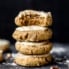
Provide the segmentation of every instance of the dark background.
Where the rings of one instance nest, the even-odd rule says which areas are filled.
[[[69,4],[68,0],[0,0],[0,38],[2,38],[7,39],[11,41],[11,43],[14,43],[15,40],[13,39],[11,35],[12,35],[13,32],[16,27],[15,22],[14,24],[14,19],[17,14],[19,13],[19,11],[27,9],[31,9],[45,11],[51,11],[53,16],[53,24],[52,28],[54,33],[53,36],[53,40],[54,42],[69,43],[69,14],[68,16],[69,12],[69,9],[68,11],[69,8],[68,8]]]

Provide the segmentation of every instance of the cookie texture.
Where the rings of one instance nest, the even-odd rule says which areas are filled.
[[[52,17],[51,12],[46,12],[40,11],[30,10],[27,10],[23,11],[19,12],[19,13],[15,18],[15,24],[18,26],[27,26],[32,25],[45,26],[51,26],[52,24]]]
[[[52,56],[50,54],[40,55],[25,55],[18,53],[20,54],[16,54],[18,55],[14,58],[14,62],[19,65],[24,66],[40,66],[48,64],[52,62]]]
[[[3,50],[3,52],[8,50],[10,46],[10,42],[9,41],[4,39],[0,39],[0,50]]]
[[[50,42],[21,42],[17,41],[15,44],[15,46],[16,50],[20,52],[21,53],[29,55],[36,55],[41,54],[45,54],[49,53],[52,48],[52,45],[54,45]]]
[[[50,39],[52,36],[52,30],[46,27],[34,26],[22,26],[24,27],[20,27],[16,28],[16,29],[13,33],[12,37],[17,40],[20,41],[41,41]]]

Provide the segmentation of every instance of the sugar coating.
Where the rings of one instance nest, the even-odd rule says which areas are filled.
[[[47,43],[48,42],[21,42],[17,41],[16,44],[19,44],[25,46],[29,46],[27,45],[35,46],[33,45],[38,46],[43,45]]]
[[[42,30],[46,30],[47,28],[47,27],[35,26],[24,26],[16,28],[16,30],[21,31],[31,31]]]

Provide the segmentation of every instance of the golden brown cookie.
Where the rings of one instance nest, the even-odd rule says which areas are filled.
[[[3,52],[4,51],[0,50],[0,61],[1,63],[4,59],[3,56]]]
[[[45,65],[51,63],[52,59],[52,55],[48,54],[40,55],[26,55],[18,53],[14,59],[14,62],[19,65],[24,66],[40,66]]]
[[[31,55],[31,54],[33,55],[36,54],[34,55],[41,54],[45,54],[49,53],[52,48],[52,43],[50,42],[21,42],[17,41],[15,44],[15,46],[16,50],[20,52],[21,53]]]
[[[45,26],[51,26],[52,24],[52,17],[51,12],[46,12],[40,11],[30,10],[27,10],[23,11],[19,12],[19,13],[15,18],[15,24],[18,26],[27,26],[32,25]]]
[[[3,50],[3,52],[8,50],[10,46],[10,42],[9,41],[4,39],[0,39],[0,50]]]
[[[13,38],[19,41],[38,41],[47,40],[51,38],[52,36],[52,30],[46,27],[36,26],[22,26],[24,27],[20,27],[16,28],[16,29],[13,34],[13,36],[12,34]]]

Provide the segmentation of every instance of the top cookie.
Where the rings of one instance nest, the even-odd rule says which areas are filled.
[[[41,11],[29,10],[25,10],[20,12],[19,13],[15,18],[15,24],[18,26],[27,26],[32,25],[45,26],[51,26],[52,24],[52,17],[51,12],[45,12]]]

